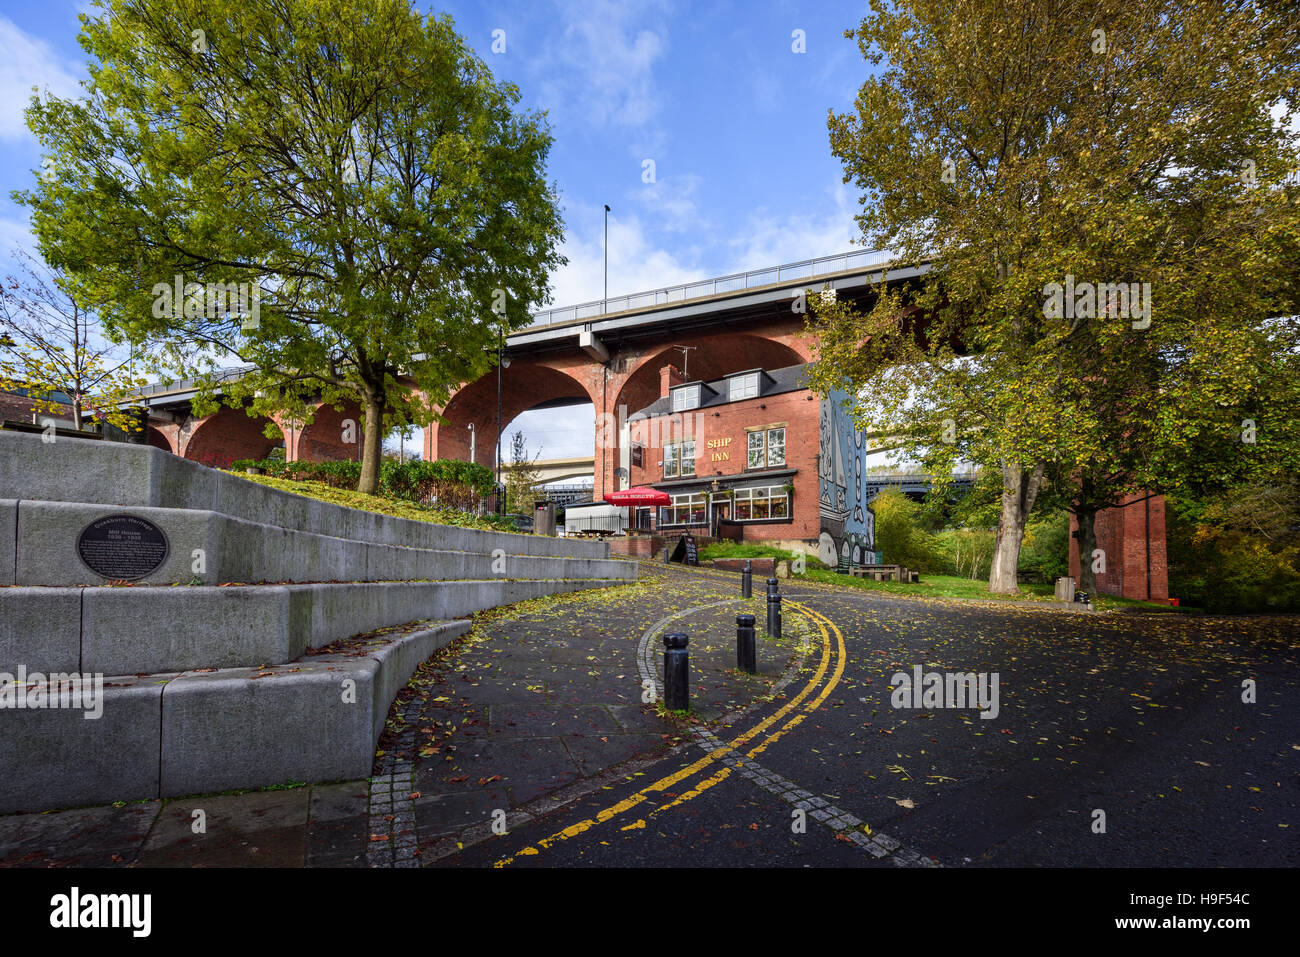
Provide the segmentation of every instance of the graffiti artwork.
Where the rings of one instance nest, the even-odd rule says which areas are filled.
[[[875,562],[874,513],[867,503],[868,497],[863,481],[865,473],[863,461],[867,444],[863,433],[855,429],[846,409],[848,396],[840,391],[836,391],[820,401],[818,477],[820,516],[819,559],[832,568],[843,562],[858,564]]]

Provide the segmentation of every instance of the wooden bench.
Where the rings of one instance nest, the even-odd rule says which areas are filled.
[[[891,581],[913,583],[919,583],[919,573],[908,570],[905,566],[893,564],[862,564],[851,568],[850,573],[856,577],[869,577],[876,581]]]

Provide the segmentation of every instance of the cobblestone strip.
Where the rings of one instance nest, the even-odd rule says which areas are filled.
[[[637,660],[639,672],[643,688],[646,681],[652,682],[655,690],[655,700],[662,698],[663,692],[662,680],[656,669],[654,639],[664,632],[671,621],[692,615],[707,609],[747,601],[743,598],[733,598],[692,607],[661,618],[645,631],[638,645]]]
[[[719,758],[720,762],[729,767],[762,789],[774,795],[794,807],[805,811],[808,816],[841,834],[876,858],[883,858],[892,855],[892,862],[899,867],[939,867],[934,861],[902,846],[899,841],[882,832],[864,833],[861,829],[863,822],[854,815],[803,789],[793,782],[740,754],[730,753]],[[728,746],[710,730],[698,727],[692,729],[692,734],[699,746],[708,753]]]
[[[381,773],[370,779],[368,844],[365,855],[368,867],[419,867],[417,835],[414,802],[411,796],[414,786],[414,767],[411,761],[395,757],[395,752],[413,750],[415,733],[413,722],[419,715],[420,699],[412,699],[401,712],[406,727],[380,761]]]

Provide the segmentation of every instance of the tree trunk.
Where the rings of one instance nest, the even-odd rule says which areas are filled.
[[[375,391],[365,394],[363,412],[364,418],[361,472],[357,491],[368,494],[377,494],[379,487],[380,464],[382,458],[383,396]]]
[[[989,591],[995,594],[1016,594],[1019,590],[1017,578],[1019,556],[1028,517],[1032,509],[1041,482],[1044,466],[1040,462],[1031,472],[1019,465],[1004,465],[1001,512],[990,570]]]
[[[1096,593],[1096,574],[1093,569],[1093,552],[1096,548],[1095,520],[1097,512],[1095,508],[1076,504],[1074,511],[1078,527],[1074,534],[1077,542],[1080,565],[1080,576],[1077,590],[1087,592],[1095,601]]]

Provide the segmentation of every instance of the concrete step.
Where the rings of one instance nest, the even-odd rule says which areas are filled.
[[[273,666],[123,676],[104,679],[101,697],[83,707],[14,708],[17,697],[0,692],[0,813],[185,795],[285,783],[355,779],[368,776],[390,704],[421,661],[471,628],[469,621],[412,623],[398,632],[356,638],[328,652]],[[24,702],[37,702],[36,689],[51,689],[48,673],[24,690]]]
[[[602,557],[512,553],[507,549],[524,547],[532,536],[506,535],[468,543],[494,547],[486,552],[375,543],[237,519],[211,510],[134,507],[127,513],[104,505],[24,499],[0,501],[0,584],[35,585],[100,585],[106,580],[81,561],[77,543],[83,529],[107,516],[129,514],[149,521],[167,536],[167,558],[154,572],[135,581],[142,584],[189,584],[196,579],[203,584],[283,582],[439,580],[502,578],[557,578],[622,577],[624,563]]]
[[[38,499],[53,502],[85,503],[132,508],[174,508],[216,512],[232,518],[311,533],[378,544],[487,553],[501,546],[507,554],[607,558],[609,553],[606,543],[472,529],[397,518],[335,505],[281,491],[194,463],[150,446],[65,439],[45,443],[41,436],[0,430],[0,500]]]
[[[30,671],[75,671],[121,674],[168,672],[199,668],[249,667],[293,661],[305,652],[351,636],[415,620],[461,618],[489,608],[543,596],[626,583],[636,578],[636,563],[614,561],[626,574],[611,578],[295,584],[291,585],[60,588],[23,586],[0,589],[0,672],[15,673],[20,664]]]

